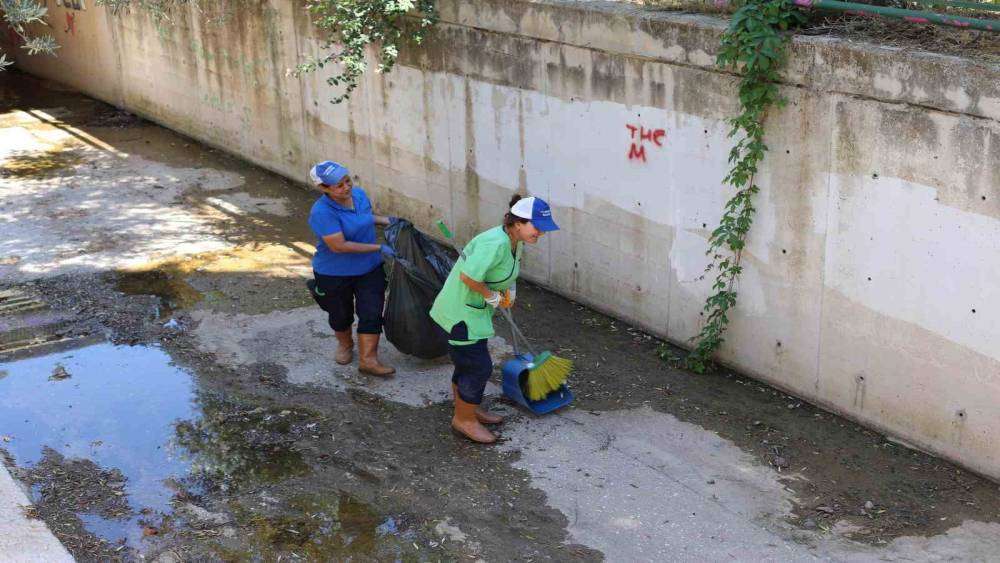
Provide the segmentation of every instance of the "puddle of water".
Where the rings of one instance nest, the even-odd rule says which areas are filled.
[[[200,301],[203,297],[202,293],[196,290],[179,275],[161,270],[141,271],[126,272],[119,274],[117,285],[118,290],[128,295],[153,295],[159,297],[160,301],[157,318],[169,318],[175,310],[192,306]]]
[[[141,346],[117,346],[106,343],[8,363],[3,367],[8,376],[0,381],[0,430],[12,439],[3,445],[19,466],[30,467],[40,463],[48,447],[65,457],[91,460],[100,467],[118,469],[126,478],[123,490],[131,508],[137,512],[143,508],[169,514],[175,490],[169,487],[169,480],[181,479],[188,474],[190,464],[183,451],[173,445],[176,421],[196,416],[195,387],[190,374],[172,365],[169,356],[160,348]],[[137,516],[111,519],[92,514],[78,514],[87,530],[114,543],[125,538],[137,548],[143,533]],[[32,489],[33,501],[41,500],[40,487],[36,484]]]
[[[0,443],[18,466],[31,470],[57,458],[90,460],[95,468],[119,470],[126,480],[108,485],[124,491],[127,507],[118,519],[91,511],[77,514],[88,531],[114,543],[124,539],[132,548],[142,550],[143,524],[173,512],[172,500],[180,492],[199,491],[204,476],[224,490],[236,490],[246,483],[276,482],[311,470],[295,447],[291,432],[306,425],[316,414],[297,410],[248,408],[218,395],[199,393],[191,374],[175,366],[166,352],[155,346],[119,346],[103,343],[3,364],[4,377],[0,381],[0,434],[11,440]],[[42,486],[36,483],[31,491],[34,502],[42,502]],[[359,527],[374,529],[380,522]]]
[[[98,515],[85,513],[78,515],[87,531],[94,535],[108,540],[112,543],[118,543],[128,539],[127,531],[123,528],[122,521],[105,518]]]
[[[89,459],[102,467],[119,469],[127,478],[126,490],[134,506],[167,511],[173,492],[162,484],[170,476],[186,474],[188,465],[171,447],[175,421],[195,416],[193,383],[190,374],[172,365],[167,354],[157,347],[98,345],[12,362],[4,366],[9,375],[0,381],[0,428],[13,439],[4,445],[19,465],[34,464],[41,460],[44,447],[49,447],[66,457]],[[52,374],[64,371],[69,377],[53,378]]]
[[[199,404],[204,414],[198,420],[179,422],[176,427],[176,443],[192,454],[192,475],[209,479],[227,491],[237,490],[247,483],[273,482],[308,473],[310,469],[301,454],[293,446],[293,439],[288,435],[293,428],[303,426],[312,415],[297,411],[257,408],[248,410],[219,396],[207,395],[199,397]]]
[[[283,552],[292,552],[309,560],[400,560],[408,555],[414,555],[412,545],[415,535],[413,530],[400,530],[403,526],[393,517],[378,516],[368,505],[345,493],[319,496],[299,496],[291,499],[280,515],[267,516],[255,515],[249,519],[250,535],[247,555],[251,554],[269,559]]]

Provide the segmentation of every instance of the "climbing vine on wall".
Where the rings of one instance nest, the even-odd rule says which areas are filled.
[[[368,67],[366,52],[369,46],[376,46],[377,72],[387,72],[393,67],[398,57],[400,48],[406,40],[421,43],[430,26],[435,23],[437,16],[434,0],[307,0],[306,4],[316,26],[327,34],[322,55],[298,66],[298,72],[311,72],[330,64],[341,64],[338,73],[328,78],[327,83],[335,87],[343,87],[343,93],[333,99],[333,103],[340,103],[349,97]],[[407,20],[406,15],[412,12],[419,16],[413,21]]]
[[[722,37],[721,48],[716,61],[718,66],[737,71],[740,75],[738,93],[741,113],[730,119],[730,138],[738,139],[729,156],[730,170],[723,181],[737,191],[726,204],[718,227],[710,234],[707,255],[712,258],[705,274],[715,273],[712,293],[704,304],[705,325],[695,338],[696,346],[686,359],[687,367],[699,373],[706,370],[713,354],[722,345],[729,320],[729,315],[737,300],[737,282],[743,270],[742,259],[747,237],[755,216],[754,197],[760,190],[755,181],[758,170],[767,150],[764,140],[764,122],[769,109],[786,103],[778,91],[778,73],[786,59],[786,45],[792,29],[805,21],[803,14],[790,3],[783,0],[747,0],[733,15],[728,28]]]

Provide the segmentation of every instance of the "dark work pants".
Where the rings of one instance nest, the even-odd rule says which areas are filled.
[[[380,265],[369,273],[357,276],[330,276],[314,273],[316,289],[313,295],[319,304],[328,314],[330,327],[337,332],[350,330],[357,312],[359,334],[380,334],[382,330],[385,295],[387,284],[384,267]]]
[[[467,403],[479,405],[482,401],[484,390],[493,370],[493,363],[488,349],[487,340],[483,339],[468,345],[457,345],[449,344],[449,354],[455,366],[452,382],[457,386],[460,398]],[[454,326],[449,338],[453,340],[468,340],[468,333],[467,326],[463,321]]]

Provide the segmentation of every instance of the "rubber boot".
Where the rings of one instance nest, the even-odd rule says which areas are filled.
[[[388,377],[395,373],[395,369],[391,367],[383,365],[379,362],[377,355],[377,351],[380,335],[376,334],[362,334],[358,333],[359,351],[359,372],[380,377]]]
[[[487,411],[480,405],[478,405],[475,410],[476,418],[483,424],[498,424],[502,423],[504,419],[501,415]],[[453,383],[452,386],[453,394],[453,398],[459,399],[457,385]]]
[[[345,331],[335,331],[335,335],[338,342],[338,348],[335,355],[335,362],[341,365],[346,365],[351,363],[353,359],[353,348],[354,344],[352,336],[352,331],[349,329]]]
[[[451,424],[454,431],[477,443],[488,444],[494,443],[497,437],[478,421],[476,414],[477,405],[466,402],[456,395],[454,415]]]

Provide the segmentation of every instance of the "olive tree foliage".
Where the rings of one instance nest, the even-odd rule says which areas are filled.
[[[0,0],[0,11],[7,26],[12,31],[20,38],[21,48],[31,55],[40,54],[54,55],[58,46],[53,35],[44,32],[38,33],[38,27],[50,27],[46,20],[47,8],[36,0]],[[7,54],[0,49],[0,72],[14,63]]]

